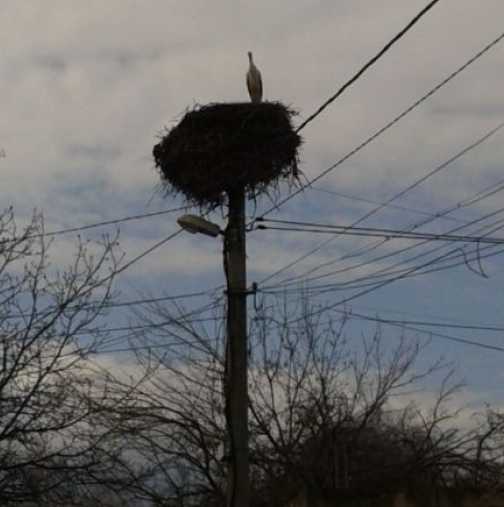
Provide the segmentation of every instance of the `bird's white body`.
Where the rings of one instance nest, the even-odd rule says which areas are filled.
[[[262,100],[263,91],[261,73],[255,65],[253,61],[252,53],[250,52],[248,53],[249,59],[249,69],[246,76],[247,87],[252,103],[260,103]]]

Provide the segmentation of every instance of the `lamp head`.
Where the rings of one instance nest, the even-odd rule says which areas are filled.
[[[215,237],[222,233],[221,229],[218,225],[206,220],[201,217],[194,215],[187,214],[178,218],[177,222],[180,226],[184,230],[193,234],[200,233],[204,234],[208,236]]]

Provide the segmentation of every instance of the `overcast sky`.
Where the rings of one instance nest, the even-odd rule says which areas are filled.
[[[18,219],[25,220],[35,208],[44,212],[47,231],[176,207],[182,203],[155,192],[159,179],[153,166],[152,149],[162,128],[174,125],[184,111],[196,104],[248,100],[245,84],[246,52],[252,50],[264,80],[265,100],[281,101],[299,111],[299,122],[310,114],[368,60],[426,4],[427,0],[258,0],[254,1],[228,0],[86,0],[2,0],[1,7],[0,146],[7,156],[0,158],[1,206],[14,205]],[[382,136],[268,217],[349,225],[374,207],[368,201],[385,202],[504,121],[502,94],[504,73],[504,43],[497,45],[447,85]],[[502,0],[442,0],[405,38],[302,132],[301,169],[308,179],[317,176],[468,60],[503,31],[504,7]],[[394,282],[337,307],[375,318],[504,327],[503,306],[504,258],[500,255],[473,261],[475,246],[457,252],[459,267]],[[504,130],[402,196],[360,225],[369,227],[404,228],[480,195],[503,180]],[[223,282],[221,248],[218,240],[181,234],[127,271],[118,282],[122,299],[137,297],[139,290],[155,295],[176,294],[214,287]],[[287,278],[337,273],[306,284],[349,283],[400,262],[410,268],[461,245],[450,245],[436,254],[404,264],[408,258],[443,244],[430,244],[403,255],[378,259],[413,242],[395,239],[357,257],[352,253],[376,242],[373,238],[338,237],[325,247],[263,284],[280,289]],[[441,355],[455,362],[468,386],[468,399],[504,403],[502,353],[450,342],[434,335],[425,360]],[[249,281],[260,281],[328,238],[313,234],[257,231],[248,236]],[[177,229],[176,214],[121,225],[121,243],[128,259]],[[496,193],[415,230],[442,233],[502,208],[502,193]],[[504,332],[425,327],[421,329],[504,347]],[[333,305],[360,292],[363,282],[358,289],[343,287],[316,296],[314,302]],[[58,239],[54,252],[56,261],[65,262],[72,250],[76,234]],[[457,233],[470,235],[504,217],[497,214]],[[371,332],[370,325],[354,321],[351,333]],[[385,326],[383,331],[397,337],[397,328]],[[490,235],[504,237],[497,224]],[[222,225],[221,212],[209,217]],[[126,318],[118,312],[111,320],[116,323]],[[324,262],[330,265],[306,275]],[[258,213],[270,204],[261,200]]]

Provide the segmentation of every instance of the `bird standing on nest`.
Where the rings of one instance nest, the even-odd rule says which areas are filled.
[[[248,54],[249,60],[249,69],[246,76],[247,87],[252,103],[260,103],[262,100],[262,94],[263,94],[261,73],[255,65],[253,61],[253,57],[251,52],[249,50]]]

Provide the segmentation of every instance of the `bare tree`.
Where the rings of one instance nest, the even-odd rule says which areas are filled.
[[[145,350],[145,341],[137,353],[138,366],[141,376],[133,388],[130,379],[116,378],[109,383],[114,386],[116,398],[123,400],[111,409],[110,405],[103,407],[101,423],[104,427],[112,428],[116,438],[127,444],[138,466],[137,471],[145,479],[134,482],[131,489],[138,499],[151,501],[153,505],[172,506],[201,505],[222,505],[224,501],[224,488],[227,467],[223,459],[226,437],[222,391],[223,364],[221,356],[183,315],[188,312],[180,311],[172,329],[164,325],[158,334],[173,344],[175,339],[181,344],[191,343],[189,356],[159,352],[151,334],[149,343],[155,347]]]
[[[98,351],[103,336],[104,314],[112,295],[112,282],[119,266],[115,252],[116,238],[103,237],[99,243],[78,242],[70,265],[64,269],[52,266],[48,254],[50,245],[44,233],[44,224],[41,215],[35,215],[24,229],[17,227],[12,210],[8,209],[0,214],[0,501],[2,505],[21,501],[55,505],[59,502],[69,505],[69,500],[81,498],[97,484],[109,479],[112,488],[119,475],[120,449],[104,439],[105,429],[97,426],[92,417],[108,398],[107,389],[98,391],[92,380],[96,375],[92,368],[92,354]]]
[[[504,483],[504,416],[501,412],[488,408],[484,414],[475,414],[474,428],[469,432],[465,442],[453,453],[446,455],[444,461],[444,476],[448,484],[462,488],[467,488],[477,491],[501,491]]]
[[[274,307],[260,315],[251,334],[254,350],[251,371],[251,399],[253,451],[260,483],[258,505],[281,504],[303,484],[319,494],[341,491],[373,494],[377,488],[384,492],[388,486],[396,488],[410,476],[427,478],[435,466],[433,450],[440,451],[440,443],[456,446],[460,440],[458,433],[450,434],[441,427],[444,420],[454,415],[445,410],[445,403],[457,388],[445,363],[439,360],[420,370],[417,361],[427,344],[406,336],[384,337],[379,326],[371,336],[355,340],[347,336],[347,313],[336,319],[326,312],[320,312],[301,297],[297,318],[292,317],[292,309],[285,305],[280,310]],[[410,392],[421,389],[424,380],[445,370],[446,378],[429,413],[407,400]],[[409,441],[417,443],[416,447],[408,445]]]
[[[271,306],[260,305],[250,323],[249,381],[250,443],[253,505],[283,505],[302,485],[324,491],[367,489],[370,494],[388,484],[393,487],[415,481],[425,485],[443,480],[443,473],[458,461],[473,437],[449,425],[454,414],[447,409],[449,399],[457,389],[447,365],[440,361],[419,370],[418,361],[426,344],[405,336],[385,339],[379,327],[371,337],[352,340],[346,334],[348,315],[335,319],[326,312],[319,312],[302,297],[296,306],[282,302]],[[149,334],[136,338],[138,365],[144,376],[133,393],[128,382],[117,382],[117,392],[130,389],[128,401],[111,412],[104,410],[102,425],[115,427],[136,455],[142,457],[143,471],[149,480],[134,483],[139,495],[155,504],[181,507],[223,504],[228,456],[228,439],[225,426],[223,391],[224,368],[221,312],[213,319],[214,327],[211,331],[196,320],[194,314],[177,306],[168,308],[156,304],[139,317],[151,326]],[[429,410],[406,401],[411,392],[419,390],[425,380],[445,371],[438,395]],[[163,341],[173,347],[160,352]]]

